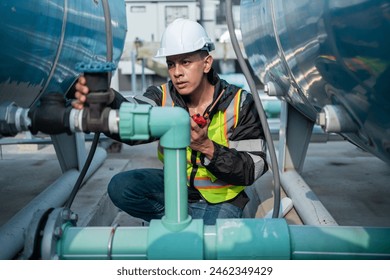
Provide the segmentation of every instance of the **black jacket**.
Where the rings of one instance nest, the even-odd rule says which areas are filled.
[[[209,163],[205,165],[208,170],[217,177],[230,184],[247,186],[252,184],[255,179],[255,165],[252,158],[248,152],[243,151],[239,151],[222,146],[214,142],[215,150],[213,158]],[[265,139],[259,116],[256,110],[252,95],[249,94],[241,108],[237,125],[229,140],[234,141],[253,139]],[[216,110],[225,111],[228,106],[233,99],[239,88],[226,82],[225,80],[220,79],[213,69],[208,76],[209,81],[215,86],[214,101],[223,89],[226,89],[223,97],[219,100],[218,104],[210,115],[211,120]],[[116,97],[111,106],[114,109],[119,109],[122,102],[136,102],[140,104],[152,104],[158,106],[162,106],[162,98],[161,89],[156,86],[150,86],[142,96],[142,98],[135,96],[133,100],[127,100],[116,91]],[[174,105],[188,110],[185,100],[175,89],[171,81],[169,81],[169,88]],[[268,169],[266,161],[266,156],[265,151],[251,151],[252,155],[260,156],[264,160],[263,170],[256,170],[259,175],[264,174]],[[119,135],[106,135],[121,142],[132,145],[150,142],[158,139],[151,139],[147,141],[124,141],[120,139]],[[148,98],[151,102],[144,101]],[[204,158],[201,158],[204,164]]]

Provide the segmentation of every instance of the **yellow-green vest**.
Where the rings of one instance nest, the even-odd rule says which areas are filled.
[[[201,153],[197,152],[196,160],[197,170],[194,180],[194,186],[200,193],[204,199],[211,203],[218,203],[231,200],[239,194],[245,187],[228,184],[223,181],[218,179],[201,164],[200,157]],[[229,146],[229,142],[228,137],[237,124],[241,100],[241,89],[239,89],[235,97],[231,102],[225,112],[219,111],[214,115],[208,129],[208,138],[218,144],[227,147]],[[170,95],[168,84],[164,84],[161,86],[162,94],[162,106],[175,106]],[[187,177],[189,182],[189,180],[194,167],[191,161],[191,157],[193,150],[189,147],[187,147]],[[163,151],[160,145],[159,147],[158,152],[158,158],[163,162]]]

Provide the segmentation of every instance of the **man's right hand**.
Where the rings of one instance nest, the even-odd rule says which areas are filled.
[[[89,89],[86,85],[86,79],[84,76],[80,76],[75,86],[76,91],[75,94],[75,98],[76,98],[72,103],[73,108],[78,109],[80,110],[84,108],[84,102],[85,104],[87,97],[88,92],[89,94]]]

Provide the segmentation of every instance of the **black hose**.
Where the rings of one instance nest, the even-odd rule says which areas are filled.
[[[94,136],[90,150],[88,156],[75,184],[69,197],[64,206],[66,208],[70,208],[74,200],[76,195],[80,188],[83,181],[94,156],[97,146],[99,142],[100,133],[96,133]]]
[[[105,20],[106,41],[106,61],[108,62],[112,62],[113,58],[113,42],[112,35],[111,16],[110,9],[108,0],[103,0],[102,3]],[[109,73],[108,78],[108,84],[110,84],[111,79],[112,75],[113,74]]]
[[[88,156],[80,174],[64,207],[70,208],[74,200],[76,195],[79,190],[92,161],[94,155],[98,144],[99,143],[100,133],[96,132],[94,136],[90,150]],[[105,20],[106,42],[106,62],[112,62],[113,58],[113,44],[111,22],[111,16],[110,11],[109,4],[108,0],[103,0],[102,3],[104,16]],[[109,85],[111,80],[111,76],[109,73],[108,78],[108,83]]]
[[[272,218],[278,218],[280,209],[280,178],[276,154],[272,138],[268,124],[266,115],[259,96],[257,92],[256,86],[241,51],[235,32],[232,9],[232,0],[226,0],[227,10],[226,18],[229,32],[234,51],[238,60],[240,66],[251,90],[260,119],[264,132],[271,159],[271,165],[274,181],[274,207],[273,211]]]

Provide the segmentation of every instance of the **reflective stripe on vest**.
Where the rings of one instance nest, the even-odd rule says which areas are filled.
[[[174,103],[171,97],[171,95],[169,89],[168,83],[164,83],[166,84],[161,85],[162,97],[162,107],[167,106],[174,106]]]
[[[196,161],[197,169],[194,180],[194,186],[207,201],[211,203],[218,203],[230,200],[237,196],[245,187],[232,185],[218,179],[201,164],[200,157],[201,153],[197,151]],[[222,146],[229,147],[229,138],[237,124],[239,112],[243,102],[246,98],[246,94],[241,94],[242,89],[239,89],[234,98],[230,103],[225,112],[219,111],[216,112],[212,119],[208,129],[208,138]],[[161,86],[163,95],[164,106],[173,106],[173,102],[170,102],[171,98],[167,84]],[[194,168],[191,162],[192,149],[187,146],[187,176],[188,182]],[[163,148],[158,144],[158,158],[163,161]]]
[[[207,168],[201,165],[199,157],[201,153],[197,152],[197,161],[198,167],[194,181],[194,186],[209,203],[218,203],[230,200],[237,196],[245,187],[228,184],[225,182],[216,178]],[[239,111],[241,107],[242,92],[241,88],[236,94],[234,98],[229,105],[225,112],[219,111],[218,110],[212,119],[208,129],[208,138],[222,146],[229,147],[229,138],[238,122]],[[189,177],[192,171],[192,165],[188,164],[187,167],[187,176]],[[191,153],[191,149],[187,148],[187,158],[190,158]]]

